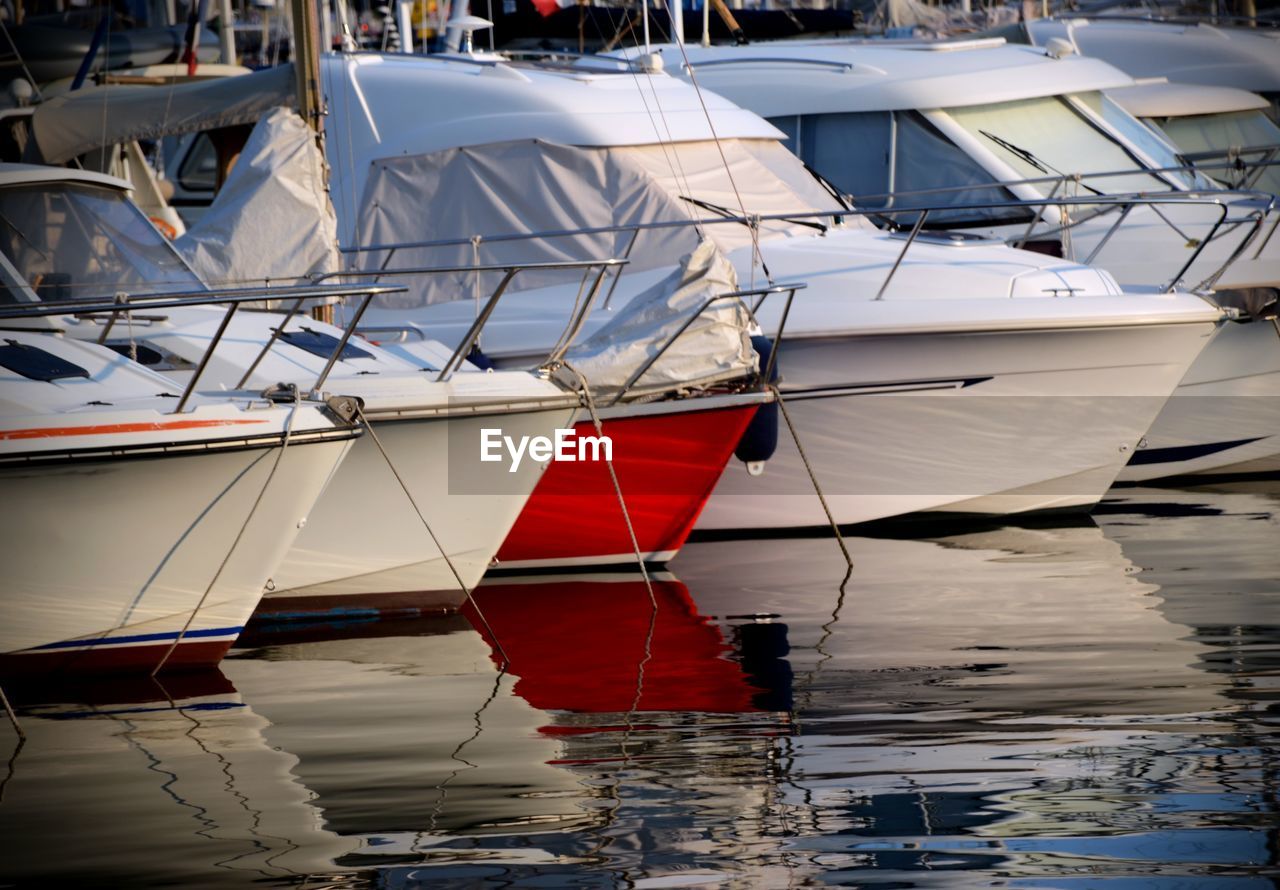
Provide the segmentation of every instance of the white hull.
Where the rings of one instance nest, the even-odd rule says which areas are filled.
[[[1145,437],[1131,463],[1121,472],[1120,481],[1134,482],[1190,474],[1236,474],[1280,471],[1280,330],[1273,320],[1226,326],[1198,358]]]
[[[207,451],[202,448],[165,456],[68,460],[53,465],[5,467],[0,473],[6,500],[0,532],[7,589],[23,598],[8,600],[0,627],[0,652],[61,662],[151,669],[180,635],[182,640],[171,663],[214,663],[235,639],[258,603],[265,582],[293,542],[301,521],[351,445],[350,438],[304,443],[299,436],[276,466],[279,445]]]
[[[1213,330],[1207,322],[982,333],[788,340],[781,355],[782,392],[808,458],[838,523],[844,525],[921,512],[1000,514],[1087,507],[1100,500]],[[742,464],[732,461],[699,522],[700,529],[751,529],[818,526],[827,521],[793,442],[783,426],[778,451],[761,476],[751,477]]]
[[[246,704],[219,672],[209,671],[144,686],[144,696],[116,681],[109,688],[108,699],[25,707],[22,720],[28,739],[21,769],[6,786],[5,878],[21,883],[48,884],[53,873],[68,887],[101,884],[211,886],[306,880],[304,876],[336,873],[335,859],[354,851],[359,845],[326,829],[312,792],[297,780],[298,757],[263,738],[270,723]],[[63,857],[60,845],[49,843],[53,834],[75,838],[76,855]],[[139,833],[146,830],[146,855],[124,855],[137,849]]]
[[[483,576],[541,476],[544,466],[526,459],[515,473],[507,473],[504,465],[478,464],[480,429],[500,427],[508,436],[551,436],[556,428],[570,426],[576,409],[568,407],[491,416],[458,416],[395,420],[370,419],[372,428],[413,498],[412,504],[370,434],[362,438],[309,517],[295,545],[273,576],[260,611],[275,615],[353,607],[454,607],[465,597],[458,581],[469,589]]]

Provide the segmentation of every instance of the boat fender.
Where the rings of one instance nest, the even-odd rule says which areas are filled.
[[[775,401],[761,406],[742,436],[735,450],[735,457],[744,462],[750,475],[759,475],[763,470],[763,465],[776,451],[778,436],[778,406]],[[768,365],[773,346],[770,340],[762,335],[752,335],[751,341],[760,358],[761,368]],[[775,363],[767,383],[776,383],[778,377],[777,364]]]
[[[480,370],[485,371],[495,370],[495,366],[492,360],[484,354],[478,345],[473,345],[465,360],[470,363]]]

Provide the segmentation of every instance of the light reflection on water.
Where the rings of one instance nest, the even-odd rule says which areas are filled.
[[[291,884],[397,887],[494,882],[556,886],[786,886],[834,884],[887,887],[1274,887],[1280,880],[1276,726],[1280,701],[1280,485],[1191,490],[1118,489],[1091,522],[961,533],[927,539],[849,538],[857,568],[842,594],[843,561],[831,540],[809,539],[692,544],[649,593],[636,577],[502,579],[478,591],[480,615],[263,630],[216,675],[165,681],[174,706],[153,688],[106,686],[22,707],[29,739],[0,790],[0,878],[33,885],[54,875],[84,883]]]

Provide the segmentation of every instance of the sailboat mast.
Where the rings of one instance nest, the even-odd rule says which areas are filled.
[[[323,118],[321,106],[319,64],[320,42],[315,0],[290,0],[293,19],[293,58],[299,114],[319,134],[323,134]]]

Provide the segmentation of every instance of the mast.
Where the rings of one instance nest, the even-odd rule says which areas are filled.
[[[319,30],[314,0],[291,0],[291,10],[293,18],[293,63],[295,72],[298,107],[300,115],[316,132],[319,138],[323,136],[323,120],[321,104],[319,64]]]
[[[315,0],[291,0],[291,10],[293,18],[293,54],[298,110],[303,119],[315,132],[322,159],[324,155],[324,133],[319,64],[320,51],[318,26]],[[332,323],[334,319],[333,304],[328,303],[311,307],[311,316],[318,321]],[[327,164],[325,166],[325,188],[328,188]]]

